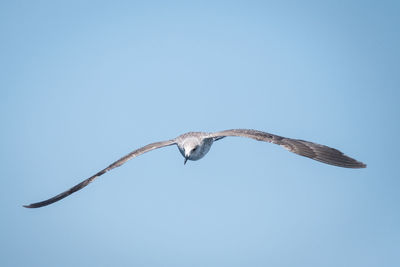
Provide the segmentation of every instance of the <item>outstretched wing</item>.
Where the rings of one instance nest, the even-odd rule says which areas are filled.
[[[292,152],[327,164],[348,168],[366,168],[365,164],[345,155],[339,150],[326,146],[315,143],[297,139],[293,139],[280,136],[260,131],[247,129],[232,129],[223,131],[212,133],[210,137],[215,138],[230,136],[248,137],[256,140],[268,142],[280,145]]]
[[[49,199],[39,202],[28,205],[24,205],[24,207],[29,208],[37,208],[45,206],[53,203],[62,199],[83,188],[100,176],[113,169],[122,165],[129,160],[142,154],[152,150],[171,145],[176,144],[175,139],[171,140],[152,143],[133,151],[125,156],[116,161],[110,165],[106,168],[102,170],[90,177],[78,184],[68,190],[57,195]]]

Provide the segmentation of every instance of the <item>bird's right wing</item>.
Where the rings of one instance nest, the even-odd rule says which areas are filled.
[[[296,139],[292,139],[256,130],[246,129],[231,129],[210,134],[210,138],[218,139],[222,137],[231,136],[235,136],[251,138],[259,141],[263,141],[278,144],[291,152],[328,164],[348,168],[366,168],[365,164],[345,155],[340,151],[330,147],[307,141]]]
[[[29,208],[37,208],[45,206],[51,204],[64,198],[81,189],[86,186],[100,176],[113,169],[120,166],[129,160],[142,154],[152,150],[171,145],[176,144],[175,139],[170,140],[152,143],[140,148],[135,150],[116,161],[110,165],[106,168],[100,171],[78,184],[68,190],[57,195],[49,199],[40,202],[34,203],[28,205],[24,205],[24,207]]]

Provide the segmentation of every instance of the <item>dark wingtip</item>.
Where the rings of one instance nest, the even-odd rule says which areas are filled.
[[[341,167],[349,168],[358,169],[365,168],[368,166],[362,162],[361,162],[354,160],[355,161],[351,164],[347,165],[341,165]]]
[[[360,163],[359,168],[366,168],[367,166],[367,165],[361,162]]]
[[[350,158],[353,162],[352,166],[353,164],[352,168],[366,168],[367,166],[366,164],[360,161],[358,161],[352,158]]]
[[[45,204],[42,202],[37,202],[39,203],[34,203],[27,205],[23,205],[24,208],[31,208],[29,209],[35,208],[39,208],[47,205],[49,204]]]
[[[368,166],[362,162],[357,161],[353,160],[356,161],[353,164],[345,166],[342,165],[341,167],[350,168],[358,169],[365,168]]]

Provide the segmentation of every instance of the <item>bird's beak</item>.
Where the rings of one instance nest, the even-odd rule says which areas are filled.
[[[185,156],[184,162],[184,166],[185,165],[188,159],[189,158]]]

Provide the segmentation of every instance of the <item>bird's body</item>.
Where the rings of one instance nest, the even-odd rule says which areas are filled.
[[[97,173],[66,191],[47,200],[23,206],[29,208],[36,208],[48,205],[64,198],[86,186],[98,177],[115,168],[120,166],[129,160],[146,152],[163,147],[176,144],[180,152],[185,159],[184,164],[189,160],[195,161],[203,158],[209,151],[214,142],[228,136],[246,137],[261,141],[277,144],[294,153],[328,164],[346,168],[366,168],[365,164],[347,156],[338,150],[330,147],[311,142],[298,139],[292,139],[256,130],[244,129],[233,129],[213,133],[201,132],[188,132],[170,140],[152,143],[135,150],[123,157]]]
[[[179,136],[175,140],[180,152],[185,159],[185,164],[187,160],[195,161],[204,157],[209,151],[214,141],[214,138],[210,137],[210,133],[200,132],[189,132]]]

